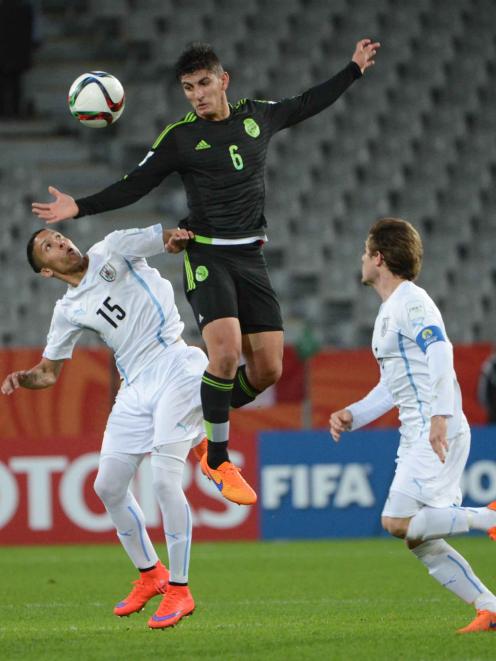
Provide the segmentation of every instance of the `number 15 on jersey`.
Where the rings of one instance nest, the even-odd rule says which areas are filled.
[[[107,322],[115,328],[119,327],[118,326],[117,321],[123,320],[126,316],[126,312],[117,304],[110,305],[111,297],[107,297],[103,303],[103,307],[105,307],[108,313],[100,307],[95,314],[101,315]]]

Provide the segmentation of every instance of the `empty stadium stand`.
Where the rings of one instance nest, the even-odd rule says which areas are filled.
[[[267,162],[267,214],[270,240],[265,249],[274,285],[280,295],[289,343],[294,341],[309,322],[323,344],[346,347],[367,344],[378,305],[376,296],[359,285],[360,258],[367,229],[378,216],[395,215],[407,218],[419,228],[424,239],[425,263],[419,283],[430,291],[442,309],[453,342],[492,340],[496,331],[496,265],[494,259],[496,240],[496,4],[491,0],[374,0],[73,0],[42,0],[39,18],[40,41],[32,68],[22,81],[29,118],[0,121],[0,205],[4,229],[0,252],[4,291],[0,304],[0,340],[3,346],[40,344],[49,324],[53,302],[65,289],[59,282],[42,283],[25,265],[25,243],[39,222],[30,215],[30,201],[46,198],[49,183],[76,196],[98,191],[133,167],[144,155],[164,125],[184,115],[189,109],[173,76],[172,63],[188,40],[208,40],[216,47],[232,77],[230,96],[275,99],[296,94],[334,73],[350,59],[356,40],[367,35],[382,42],[376,65],[329,110],[275,137]],[[135,205],[112,213],[65,223],[62,228],[84,249],[114,229],[162,222],[173,226],[187,211],[179,177],[172,177]],[[125,113],[116,125],[97,132],[78,125],[68,112],[65,99],[71,81],[91,69],[108,70],[122,80],[128,97]],[[186,323],[185,339],[200,341],[195,323],[182,291],[182,260],[174,255],[152,261],[176,287],[178,307]],[[90,345],[98,340],[89,335],[82,340]]]

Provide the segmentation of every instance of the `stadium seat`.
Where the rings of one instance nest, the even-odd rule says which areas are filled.
[[[43,0],[42,39],[22,88],[38,116],[14,130],[0,122],[0,211],[12,210],[0,257],[4,271],[13,269],[25,285],[18,306],[2,302],[0,336],[5,343],[40,344],[36,328],[49,323],[49,305],[61,292],[57,285],[45,287],[42,307],[36,277],[25,268],[24,243],[38,223],[26,223],[29,200],[44,198],[49,183],[75,194],[86,194],[113,182],[140,161],[164,125],[184,115],[190,109],[172,75],[172,65],[186,42],[202,38],[214,44],[231,75],[230,100],[243,97],[277,99],[297,94],[328,77],[349,61],[356,40],[367,35],[383,43],[376,65],[329,110],[303,124],[275,136],[267,157],[267,216],[270,240],[265,249],[285,315],[288,338],[297,337],[303,322],[309,319],[324,342],[345,346],[366,342],[379,305],[375,295],[359,286],[359,261],[367,228],[379,215],[402,214],[422,230],[426,252],[421,282],[441,301],[452,341],[493,340],[496,310],[487,303],[495,286],[493,249],[496,239],[495,150],[496,106],[496,4],[490,0],[454,0],[450,3],[349,0],[191,0],[186,7],[177,0],[149,0],[146,4],[124,0]],[[109,131],[94,133],[76,124],[64,103],[69,84],[82,72],[93,69],[109,70],[125,82],[128,106],[121,121]],[[163,216],[174,221],[186,215],[185,198],[178,178],[172,178],[131,208],[70,224],[71,235],[86,248],[112,227],[146,225]],[[177,304],[186,319],[186,338],[200,340],[196,325],[181,293]],[[167,268],[176,290],[182,285],[179,259]],[[7,301],[14,300],[20,282],[6,278]],[[455,277],[458,268],[466,274],[465,283]],[[40,320],[36,325],[26,323],[30,316]],[[22,188],[26,199],[17,199]]]

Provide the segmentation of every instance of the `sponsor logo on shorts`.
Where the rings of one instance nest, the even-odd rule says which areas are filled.
[[[244,120],[244,125],[246,133],[253,138],[257,138],[260,134],[260,127],[253,118],[248,118]]]
[[[198,282],[202,282],[206,280],[208,278],[209,272],[207,267],[203,265],[200,265],[196,268],[195,273],[195,277]]]
[[[100,276],[105,280],[109,282],[111,282],[115,280],[116,276],[116,269],[110,263],[106,263],[101,269],[99,273]]]

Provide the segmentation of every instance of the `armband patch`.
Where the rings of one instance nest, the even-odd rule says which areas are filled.
[[[424,354],[426,352],[428,347],[432,344],[439,341],[445,341],[446,339],[441,328],[437,326],[426,326],[423,330],[419,332],[416,338],[416,342]]]

